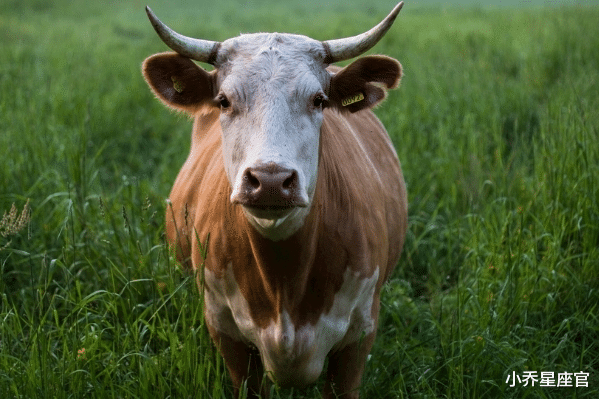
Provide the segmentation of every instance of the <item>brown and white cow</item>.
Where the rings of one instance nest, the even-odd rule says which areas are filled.
[[[341,69],[330,64],[355,57],[373,47],[391,26],[404,3],[399,3],[380,24],[358,36],[322,42],[300,35],[272,33],[245,34],[220,43],[185,37],[167,27],[147,8],[148,16],[161,39],[177,53],[159,53],[143,61],[143,75],[158,98],[170,107],[195,117],[191,151],[177,178],[169,198],[173,208],[167,212],[167,236],[181,263],[204,274],[197,279],[204,282],[205,318],[211,336],[223,357],[237,392],[246,380],[251,393],[264,393],[263,372],[281,386],[301,386],[315,382],[329,357],[324,397],[357,397],[365,362],[375,339],[381,288],[399,259],[407,227],[407,199],[400,164],[388,134],[370,109],[384,99],[387,89],[398,87],[402,68],[396,60],[385,56],[366,56]],[[189,59],[211,64],[216,68],[208,73]],[[210,237],[204,268],[200,242],[204,242]]]

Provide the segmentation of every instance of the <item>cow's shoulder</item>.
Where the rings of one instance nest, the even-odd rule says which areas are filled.
[[[337,231],[332,237],[336,237],[358,257],[360,252],[368,254],[371,258],[384,260],[382,277],[386,279],[399,257],[407,225],[407,194],[400,163],[388,133],[372,111],[364,110],[354,113],[340,113],[334,110],[326,110],[322,131],[321,160],[316,203],[320,202],[323,210],[322,223],[328,226],[327,229]],[[376,267],[371,263],[370,268]]]
[[[198,239],[202,241],[206,240],[207,232],[215,228],[219,218],[214,216],[224,214],[230,189],[223,165],[220,124],[218,122],[218,111],[207,109],[198,112],[195,117],[190,152],[176,179],[167,201],[166,218],[167,236],[169,243],[177,248],[177,258],[186,266],[190,266],[191,257],[199,255],[193,253]],[[207,219],[206,215],[214,215]]]

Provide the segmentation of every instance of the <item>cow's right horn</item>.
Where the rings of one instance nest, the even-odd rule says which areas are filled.
[[[157,33],[163,42],[169,47],[181,55],[197,61],[208,63],[214,65],[218,54],[218,50],[221,44],[220,42],[192,38],[184,36],[172,30],[158,19],[148,6],[146,6],[146,12],[151,23]]]
[[[394,7],[394,8],[384,20],[368,31],[358,35],[350,37],[325,41],[323,45],[327,54],[324,62],[327,64],[345,60],[359,56],[374,46],[386,33],[393,23],[399,12],[403,6],[403,0]]]

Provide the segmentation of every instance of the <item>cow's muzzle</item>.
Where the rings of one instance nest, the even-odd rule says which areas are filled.
[[[285,168],[273,162],[268,163],[246,168],[241,177],[241,181],[238,187],[234,191],[231,197],[232,203],[242,205],[248,209],[251,213],[259,213],[255,216],[261,217],[264,214],[272,215],[283,214],[296,207],[308,207],[308,200],[301,187],[298,173],[296,170]]]

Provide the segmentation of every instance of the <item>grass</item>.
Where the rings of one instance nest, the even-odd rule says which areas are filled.
[[[399,58],[406,72],[402,85],[377,111],[396,145],[409,186],[409,232],[402,259],[384,292],[379,332],[363,381],[362,396],[368,398],[593,398],[599,395],[599,200],[599,40],[599,8],[586,6],[512,9],[412,7],[407,3],[394,28],[374,50]],[[147,23],[142,2],[132,1],[105,6],[98,1],[4,1],[0,6],[0,209],[3,214],[0,237],[0,398],[42,398],[229,397],[232,393],[227,373],[205,330],[194,277],[181,272],[164,244],[165,199],[189,148],[190,121],[170,114],[152,97],[141,76],[140,63],[147,55],[166,50]],[[324,4],[316,15],[306,3],[236,2],[207,6],[181,1],[149,4],[164,21],[185,34],[221,40],[244,31],[289,31],[323,39],[354,34],[374,24],[392,7],[388,2]],[[505,383],[512,372],[522,376],[525,371],[588,373],[588,387],[542,387]],[[273,397],[314,397],[316,387],[301,391],[273,389]]]

